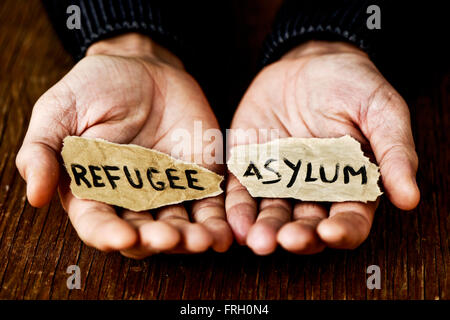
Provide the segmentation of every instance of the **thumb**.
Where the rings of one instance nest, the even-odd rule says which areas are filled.
[[[49,203],[56,189],[59,180],[60,168],[58,159],[64,137],[70,134],[70,123],[74,123],[70,118],[71,113],[68,108],[60,105],[55,106],[56,102],[61,103],[68,99],[49,99],[47,93],[38,100],[34,107],[28,130],[16,158],[16,165],[20,174],[24,178],[27,183],[27,197],[30,204],[36,207],[41,207]],[[70,98],[67,104],[70,105]]]
[[[363,132],[369,139],[371,147],[379,164],[382,180],[387,194],[390,200],[394,205],[403,210],[412,210],[418,205],[420,198],[420,193],[416,181],[416,174],[418,166],[418,157],[416,153],[411,128],[409,111],[405,102],[397,92],[389,85],[377,90],[369,104],[363,120],[362,118],[362,128]]]

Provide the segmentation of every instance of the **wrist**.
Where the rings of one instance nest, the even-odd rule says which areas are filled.
[[[334,41],[320,41],[312,40],[301,44],[295,47],[282,56],[279,60],[285,60],[296,59],[309,56],[315,56],[327,54],[346,53],[351,53],[360,55],[368,58],[368,56],[365,52],[354,45],[346,42]]]
[[[183,64],[179,58],[168,50],[155,42],[147,36],[137,33],[127,33],[122,35],[121,35],[96,42],[91,45],[86,52],[86,56],[97,55],[112,55],[130,57],[136,57],[157,60],[175,67],[183,69]]]

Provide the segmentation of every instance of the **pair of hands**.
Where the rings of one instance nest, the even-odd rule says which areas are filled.
[[[280,199],[253,199],[233,175],[228,175],[225,195],[193,201],[186,205],[173,205],[150,212],[115,211],[112,206],[94,201],[78,199],[72,195],[59,161],[59,155],[64,137],[70,135],[101,138],[118,143],[132,143],[170,154],[176,143],[171,134],[180,127],[194,134],[194,121],[201,121],[203,131],[220,127],[199,85],[184,69],[178,58],[146,37],[138,34],[127,34],[92,44],[85,58],[36,102],[27,133],[16,160],[20,174],[27,182],[27,196],[31,205],[38,207],[48,204],[57,187],[62,204],[79,236],[87,244],[104,251],[116,250],[128,257],[139,259],[157,253],[194,253],[212,249],[219,252],[226,251],[235,239],[241,244],[247,244],[256,254],[270,254],[279,245],[290,251],[302,254],[316,253],[326,248],[355,248],[367,238],[378,203],[334,203],[328,209],[320,204]],[[282,137],[331,137],[350,134],[372,151],[379,165],[385,190],[392,203],[401,209],[408,210],[416,206],[420,198],[415,179],[418,161],[411,132],[408,107],[400,96],[381,75],[365,53],[350,45],[342,43],[309,42],[292,50],[282,58],[261,71],[247,90],[233,118],[231,129],[278,129]],[[220,173],[224,171],[223,165],[200,162],[203,166]],[[192,153],[183,155],[183,160],[199,162],[199,157]],[[205,147],[200,153],[210,152]]]

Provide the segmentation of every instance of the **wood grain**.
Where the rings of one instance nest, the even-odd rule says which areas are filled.
[[[209,252],[198,255],[159,255],[140,261],[129,260],[116,253],[103,253],[82,244],[56,198],[46,207],[39,209],[32,208],[26,201],[25,184],[15,168],[15,158],[25,133],[33,105],[40,95],[66,73],[74,63],[62,48],[38,0],[28,1],[26,6],[13,0],[3,0],[0,6],[0,261],[0,299],[448,299],[450,291],[449,271],[450,265],[449,166],[450,110],[448,105],[450,92],[450,73],[437,73],[427,81],[428,85],[405,97],[411,109],[416,145],[420,160],[418,180],[422,195],[420,206],[411,212],[403,212],[393,207],[385,198],[381,201],[370,236],[361,247],[352,251],[327,250],[315,256],[297,256],[280,250],[267,257],[254,256],[248,248],[234,245],[231,250],[223,254]],[[373,264],[379,265],[382,272],[382,290],[366,289],[366,267]],[[82,274],[82,290],[68,290],[66,286],[66,268],[73,264],[80,266]],[[254,16],[240,37],[252,37],[250,52],[256,53],[262,35],[252,36],[256,25],[261,24]],[[231,86],[231,96],[238,97],[243,89]],[[241,75],[246,59],[236,64]],[[249,67],[247,76],[242,82],[251,80],[251,71]],[[247,10],[259,11],[255,6],[247,5]],[[236,42],[242,47],[245,41],[241,39]],[[267,31],[268,23],[263,24],[263,30]]]

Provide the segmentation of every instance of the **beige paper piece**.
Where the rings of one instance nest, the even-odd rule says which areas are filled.
[[[368,158],[363,155],[359,142],[349,136],[344,136],[339,138],[284,138],[261,144],[241,145],[233,148],[230,153],[230,157],[227,164],[229,169],[247,189],[253,197],[284,198],[293,198],[305,201],[327,201],[331,202],[354,201],[374,201],[382,194],[377,183],[380,174],[376,165],[370,162]]]
[[[95,200],[122,207],[135,211],[142,211],[180,202],[214,196],[222,193],[220,186],[223,177],[198,165],[175,159],[168,155],[160,152],[135,145],[122,145],[113,143],[100,139],[91,139],[71,136],[65,138],[62,153],[63,160],[71,179],[70,187],[74,195],[79,198]]]

